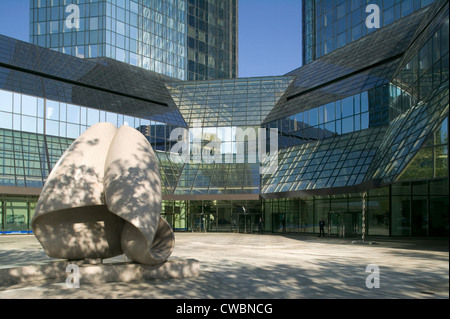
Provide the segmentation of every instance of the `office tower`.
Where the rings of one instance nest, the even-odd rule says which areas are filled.
[[[197,80],[231,78],[236,78],[238,74],[238,0],[232,0],[224,1],[220,0],[187,0],[187,40],[188,80]]]
[[[316,59],[363,37],[382,27],[386,26],[418,10],[431,4],[434,0],[403,0],[373,1],[369,2],[361,0],[303,0],[303,64],[306,64]]]
[[[82,58],[106,57],[157,72],[180,80],[195,79],[232,78],[237,76],[237,0],[228,1],[208,0],[135,0],[102,0],[94,1],[30,0],[30,43]]]

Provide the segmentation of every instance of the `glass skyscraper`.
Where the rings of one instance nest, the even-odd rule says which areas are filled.
[[[237,78],[237,0],[229,1],[205,0],[99,0],[94,1],[38,0],[30,0],[30,42],[45,47],[81,58],[107,57],[182,80],[196,80],[220,78]]]
[[[329,236],[381,236],[426,237],[449,236],[449,138],[449,3],[444,0],[431,2],[379,1],[381,26],[364,34],[366,9],[363,4],[355,1],[316,1],[313,7],[315,20],[320,20],[329,12],[340,12],[345,4],[347,27],[345,45],[317,55],[317,45],[312,61],[286,74],[262,77],[200,80],[194,71],[191,80],[185,81],[105,56],[81,58],[0,35],[0,233],[30,232],[29,223],[42,187],[57,160],[72,142],[91,125],[101,122],[132,126],[146,136],[158,157],[161,176],[163,199],[162,215],[176,231],[223,231],[256,232],[259,216],[264,217],[264,230],[274,232],[319,233],[318,221],[322,218],[327,222]],[[186,26],[194,49],[227,47],[192,31],[187,19]],[[193,25],[199,28],[202,11],[189,11],[201,2],[187,2],[186,9]],[[358,18],[361,36],[353,39],[352,17]],[[339,38],[338,17],[331,31]],[[196,54],[186,59],[194,64],[200,56]],[[393,21],[387,19],[389,10],[393,10]],[[208,2],[202,2],[203,8],[213,9]],[[305,21],[312,12],[304,10]],[[52,40],[46,34],[41,41]],[[215,24],[208,22],[207,29]]]
[[[303,0],[303,60],[304,64],[308,63],[318,58],[361,38],[377,29],[388,25],[418,10],[431,4],[434,0],[382,0],[376,1],[354,0]],[[379,13],[379,28],[372,27],[371,23],[366,24],[367,19],[374,23],[370,15],[376,13],[370,6],[368,9],[368,5],[375,5]]]

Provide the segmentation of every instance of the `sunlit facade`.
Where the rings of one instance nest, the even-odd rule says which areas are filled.
[[[109,58],[83,59],[5,37],[0,35],[0,233],[29,233],[31,217],[42,187],[55,163],[69,145],[92,124],[103,122],[132,126],[146,136],[159,159],[163,198],[162,214],[176,231],[213,231],[256,232],[258,219],[263,216],[265,232],[318,233],[318,221],[325,218],[329,236],[379,236],[428,237],[448,236],[449,186],[448,150],[449,6],[448,1],[435,1],[428,5],[422,4],[410,12],[366,35],[315,59],[309,63],[284,75],[247,78],[183,81]],[[267,154],[276,155],[274,162],[262,160]],[[277,165],[268,170],[268,163]]]
[[[379,13],[379,27],[384,27],[425,7],[431,4],[435,0],[386,0],[382,1],[346,0],[303,0],[303,49],[303,61],[305,65],[316,59],[363,37],[377,30],[377,28],[372,28],[370,22],[368,27],[366,20],[373,22],[370,15],[376,13],[369,5],[376,5]]]
[[[237,0],[229,1],[207,0],[104,0],[87,1],[64,0],[30,0],[30,42],[45,47],[81,58],[107,57],[181,80],[198,80],[220,78],[237,78]]]

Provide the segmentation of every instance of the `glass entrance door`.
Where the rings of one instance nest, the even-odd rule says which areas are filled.
[[[204,222],[206,231],[218,231],[218,218],[217,213],[213,212],[210,212],[205,214],[205,218]]]
[[[233,214],[233,219],[236,223],[235,229],[234,230],[239,233],[252,233],[255,229],[256,221],[256,217],[258,217],[254,214],[238,213],[237,214]]]
[[[412,224],[411,232],[411,236],[427,236],[428,224],[428,201],[426,196],[413,196],[412,205],[411,218]]]
[[[190,216],[191,231],[196,232],[205,232],[206,228],[205,227],[205,217],[203,213],[191,213]]]
[[[199,232],[218,231],[218,225],[219,221],[218,217],[216,213],[191,213],[190,216],[190,225],[191,231],[195,232]]]
[[[357,230],[358,226],[357,221],[357,213],[353,212],[347,212],[343,214],[344,236],[345,237],[356,237],[357,235]]]
[[[348,212],[345,211],[341,212],[329,212],[328,221],[328,233],[330,236],[345,237],[353,237],[357,236],[361,234],[362,224],[362,212]]]
[[[3,205],[4,209],[3,216],[4,220],[3,221],[4,233],[16,234],[17,233],[28,233],[28,203],[26,199],[13,199],[15,200],[5,201]]]
[[[342,229],[343,221],[343,214],[338,212],[331,212],[329,213],[328,224],[328,235],[333,236],[342,237],[343,233],[343,227]]]
[[[201,201],[192,201],[189,206],[188,221],[188,227],[190,231],[195,232],[203,232],[205,229],[205,220],[202,206]]]
[[[228,231],[228,232],[232,230],[232,209],[230,204],[225,202],[219,202],[219,206],[217,208],[217,216],[216,220],[217,230],[220,231]]]
[[[276,232],[286,232],[286,214],[284,213],[274,213],[272,218],[273,226],[273,231]]]

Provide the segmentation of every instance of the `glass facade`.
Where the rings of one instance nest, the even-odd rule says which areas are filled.
[[[105,32],[106,21],[105,20],[105,1],[97,1],[89,3],[73,1],[54,0],[50,1],[42,0],[30,0],[30,42],[40,46],[54,49],[64,53],[83,58],[103,56],[106,52],[102,44],[106,43]]]
[[[442,15],[441,22],[431,27],[414,42],[410,52],[403,57],[404,66],[399,69],[392,81],[399,89],[401,93],[391,104],[390,111],[393,115],[386,136],[375,159],[371,171],[374,175],[368,174],[372,178],[379,178],[384,182],[391,182],[397,179],[400,173],[417,153],[419,148],[423,146],[428,138],[432,140],[436,131],[447,130],[441,123],[445,123],[445,119],[448,115],[448,105],[449,101],[448,82],[449,75],[448,62],[448,36],[449,24],[448,16]],[[445,148],[440,151],[445,153]]]
[[[236,78],[238,75],[238,29],[237,25],[238,15],[238,0],[225,1],[217,0],[187,0],[187,53],[188,73],[187,80],[198,80],[228,78]]]
[[[330,235],[347,235],[342,231],[351,229],[348,235],[361,234],[361,205],[363,192],[353,191],[367,189],[365,234],[391,236],[441,236],[448,233],[448,82],[448,5],[443,1],[403,17],[400,10],[397,20],[365,37],[378,51],[368,52],[356,38],[339,50],[333,50],[303,67],[287,74],[298,76],[262,124],[278,129],[281,148],[277,173],[262,176],[262,190],[266,220],[270,221],[268,228],[273,231],[316,232],[320,217],[328,221]],[[315,9],[311,2],[304,1],[305,6],[311,8],[305,12],[307,21]],[[387,40],[400,34],[403,40],[392,47]],[[441,227],[435,227],[431,220],[442,221]],[[358,59],[364,55],[371,56],[372,61]],[[341,1],[345,7],[357,2]],[[321,1],[320,4],[333,5],[333,1]],[[430,4],[417,2],[419,8]],[[403,4],[400,0],[397,8],[401,10]],[[342,193],[342,187],[348,190]]]
[[[265,128],[278,128],[279,134],[279,145],[286,146],[300,144],[305,142],[318,140],[367,129],[370,127],[378,127],[388,124],[389,120],[389,104],[391,100],[396,98],[398,93],[394,86],[389,85],[374,88],[367,91],[355,94],[342,99],[318,106],[302,112],[265,124]]]
[[[199,232],[229,232],[252,233],[258,230],[257,224],[259,216],[261,216],[261,202],[256,200],[201,200],[179,201],[168,201],[163,201],[164,210],[162,214],[169,222],[173,220],[174,229],[177,230]]]
[[[37,197],[24,197],[0,196],[0,234],[26,234],[31,233],[30,229],[31,221],[37,201]]]
[[[325,219],[329,236],[361,236],[364,228],[368,236],[394,236],[417,237],[448,236],[449,186],[448,132],[449,120],[449,67],[448,60],[449,6],[448,1],[438,0],[430,4],[426,2],[391,1],[382,3],[384,20],[389,9],[394,11],[394,21],[383,20],[382,27],[346,44],[283,76],[205,80],[195,70],[191,81],[183,81],[140,67],[128,62],[117,61],[117,56],[83,59],[5,37],[0,35],[0,230],[4,233],[30,232],[29,223],[40,191],[55,163],[71,143],[92,124],[103,122],[134,127],[147,137],[159,161],[163,199],[162,215],[177,231],[215,231],[256,232],[259,217],[264,217],[264,230],[274,232],[318,233],[318,220]],[[222,25],[220,20],[209,20],[208,9],[225,18],[229,11],[220,2],[192,0],[186,2],[186,32],[194,41],[194,49],[216,50],[217,41],[208,36],[215,24]],[[125,14],[125,34],[132,13],[142,2],[110,1],[100,10],[102,2],[91,2],[82,9],[91,12],[90,4],[97,4],[98,17],[111,13],[109,39],[117,38],[118,23]],[[357,1],[317,1],[305,14],[305,21],[316,16],[315,10],[322,4],[322,12],[340,12],[356,6],[343,16],[350,20],[364,17],[363,5]],[[253,157],[255,149],[269,151],[275,140],[277,145],[274,171],[262,170],[263,165]],[[52,5],[69,5],[63,1],[33,1],[34,6],[46,8],[33,14],[52,17]],[[169,5],[154,9],[164,16],[182,2],[168,1]],[[186,54],[187,60],[200,63],[199,56]],[[209,32],[194,34],[189,25]],[[183,146],[183,138],[188,138],[187,155]],[[150,14],[149,25],[157,17]],[[148,0],[148,6],[158,4]],[[266,132],[276,132],[275,138]]]
[[[272,174],[262,176],[262,193],[297,191],[347,186],[354,186],[363,182],[378,148],[384,136],[384,128],[366,130],[320,141],[307,143],[283,149],[279,153],[279,162],[277,171]]]
[[[107,57],[181,80],[194,79],[228,78],[237,76],[237,1],[226,2],[201,0],[197,1],[175,0],[98,0],[89,2],[74,0],[30,0],[30,42],[45,47],[81,58]]]
[[[412,13],[433,3],[433,0],[380,0],[376,1],[352,0],[303,0],[304,19],[303,26],[303,60],[304,64],[310,63],[316,59],[361,38],[368,34],[388,25]],[[367,9],[368,5],[377,5],[379,12],[379,28],[369,27],[366,23],[367,18],[373,22],[372,15],[376,13],[371,8]]]
[[[52,137],[24,132],[0,129],[0,174],[0,184],[5,186],[28,187],[42,187],[51,169],[65,150],[69,147],[73,140],[64,138]]]
[[[400,175],[399,180],[411,180],[427,178],[435,178],[446,177],[448,173],[448,147],[449,143],[448,138],[448,116],[442,123],[438,130],[428,138],[424,145],[415,156],[404,171]]]
[[[373,236],[407,236],[420,237],[427,236],[431,237],[448,236],[448,213],[444,212],[448,205],[448,179],[438,179],[431,181],[401,182],[368,191],[365,200],[366,235]],[[336,236],[357,236],[362,235],[362,207],[364,199],[363,193],[349,193],[351,194],[316,196],[307,196],[300,198],[290,198],[266,200],[264,204],[264,213],[266,217],[266,230],[276,232],[313,233],[319,233],[318,221],[322,218],[326,221],[328,234]]]
[[[23,94],[0,90],[0,141],[1,185],[35,187],[42,187],[48,174],[59,158],[72,142],[90,126],[100,122],[108,122],[113,124],[117,127],[124,125],[134,127],[146,136],[155,151],[164,152],[159,158],[164,161],[165,151],[169,151],[173,143],[170,139],[170,133],[173,126],[169,124],[151,120],[114,113],[91,108],[39,98]],[[165,168],[168,164],[160,166]],[[169,189],[171,184],[167,182]]]
[[[294,78],[286,75],[276,77],[261,77],[205,81],[185,82],[178,82],[168,86],[173,98],[183,117],[190,127],[197,125],[203,127],[246,126],[255,125],[260,126],[265,118],[274,107],[277,102]]]

